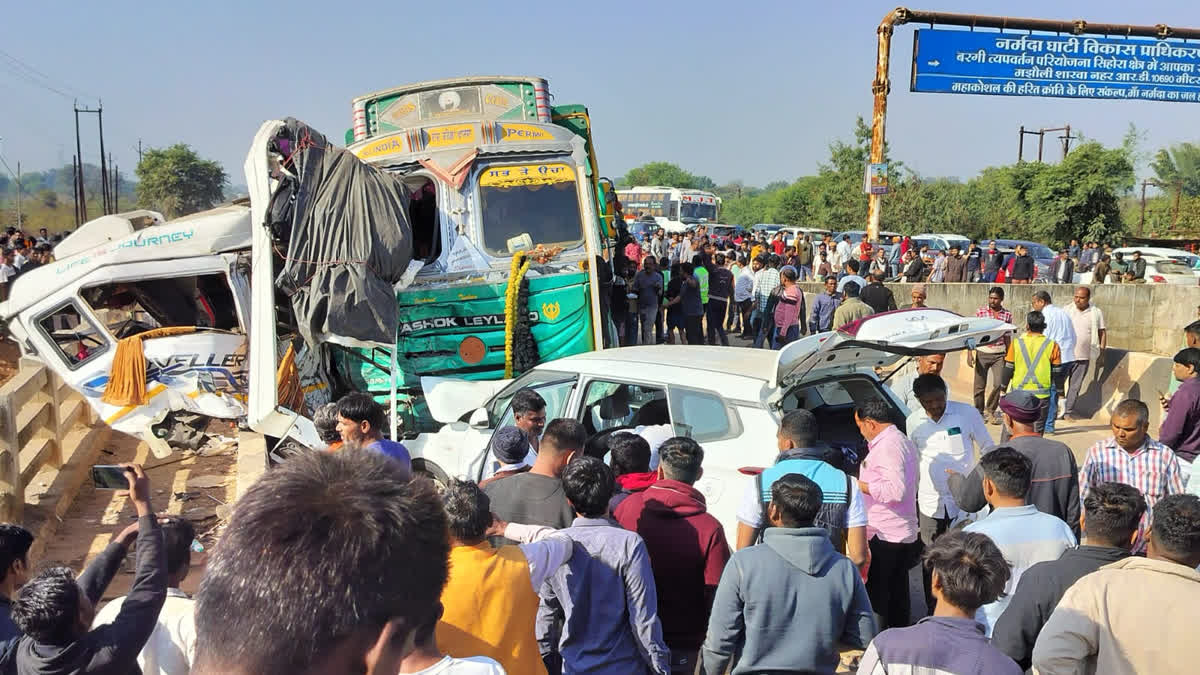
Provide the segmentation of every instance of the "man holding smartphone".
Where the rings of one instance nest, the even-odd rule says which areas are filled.
[[[125,528],[77,579],[68,567],[54,567],[43,571],[19,590],[13,603],[12,614],[14,622],[25,634],[15,648],[16,672],[69,674],[136,672],[138,656],[154,629],[167,592],[167,568],[162,531],[151,505],[149,480],[141,465],[124,464],[129,496],[136,510],[137,522]],[[122,564],[131,544],[137,539],[135,580],[118,616],[111,623],[88,630],[95,616],[95,607]],[[10,672],[12,651],[0,645],[0,672]]]

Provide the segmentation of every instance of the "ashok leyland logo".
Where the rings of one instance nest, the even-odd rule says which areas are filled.
[[[561,310],[560,305],[557,301],[552,303],[543,303],[541,306],[541,314],[547,319],[551,321],[556,320],[559,315]]]

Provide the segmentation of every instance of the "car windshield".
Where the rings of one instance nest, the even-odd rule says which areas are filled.
[[[1200,269],[1200,256],[1188,255],[1179,254],[1181,255],[1172,255],[1171,258],[1180,263],[1195,269]]]
[[[1160,274],[1179,275],[1188,275],[1192,273],[1191,268],[1184,264],[1174,261],[1160,261],[1155,263],[1155,267]]]
[[[1032,257],[1039,259],[1047,259],[1056,257],[1056,253],[1048,247],[1038,244],[1026,244]]]
[[[713,234],[723,236],[734,236],[736,232],[735,228],[731,227],[718,226],[713,228]]]
[[[582,221],[576,184],[570,168],[562,164],[536,166],[535,171],[548,167],[552,170],[566,171],[555,175],[541,175],[517,176],[513,174],[528,167],[499,167],[487,170],[480,180],[480,206],[484,247],[491,255],[507,257],[519,250],[529,250],[541,243],[548,247],[559,246],[569,249],[582,244]],[[500,172],[509,172],[501,176],[494,176]]]

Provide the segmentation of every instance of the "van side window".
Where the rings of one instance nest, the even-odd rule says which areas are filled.
[[[81,295],[105,323],[106,327],[117,340],[161,327],[192,326],[234,331],[240,328],[233,294],[225,274],[207,274],[193,276],[112,283],[83,289]]]
[[[65,361],[69,367],[73,369],[105,352],[110,346],[103,334],[93,322],[72,302],[59,307],[37,321],[37,325],[49,341],[56,346],[59,354]]]

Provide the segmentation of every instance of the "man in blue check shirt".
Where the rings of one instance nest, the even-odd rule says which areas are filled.
[[[834,314],[841,301],[841,296],[837,291],[837,280],[831,276],[824,280],[824,292],[815,299],[809,321],[810,334],[829,331],[833,329],[833,320]]]

